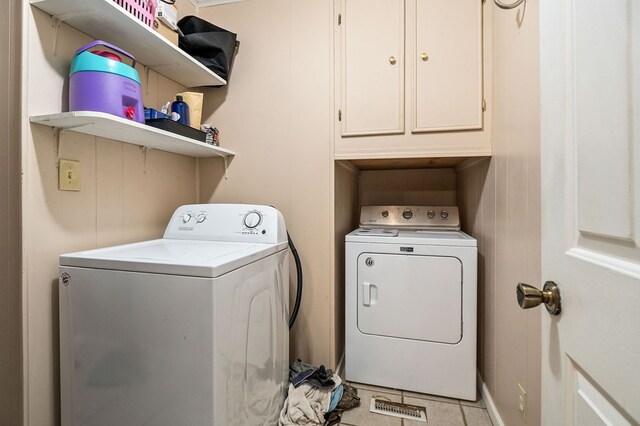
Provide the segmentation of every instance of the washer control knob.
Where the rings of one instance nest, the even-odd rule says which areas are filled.
[[[440,215],[443,219],[447,219],[449,215],[449,214],[446,210],[442,210],[444,211],[441,211]]]
[[[389,212],[386,210],[385,210],[381,212],[382,217],[387,218],[389,216]]]
[[[427,213],[427,217],[430,219],[433,219],[434,218],[436,214],[435,211],[431,210],[430,209]]]
[[[205,221],[207,217],[205,213],[200,213],[196,218],[196,222],[199,223],[201,223]]]
[[[246,214],[243,221],[245,226],[250,229],[254,229],[255,228],[261,223],[262,219],[262,214],[257,211],[251,211]]]
[[[186,213],[182,215],[183,224],[184,223],[188,223],[192,218],[192,214],[188,213]]]
[[[408,220],[412,218],[413,216],[413,212],[409,209],[405,209],[402,214],[403,218],[407,219]]]

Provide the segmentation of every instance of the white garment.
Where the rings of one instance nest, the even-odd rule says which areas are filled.
[[[291,384],[289,385],[288,396],[281,411],[279,421],[279,426],[302,425],[320,425],[324,424],[324,415],[328,410],[331,399],[332,391],[342,383],[340,377],[335,374],[332,377],[335,383],[334,387],[325,389],[315,387],[307,383],[302,384],[296,388]]]

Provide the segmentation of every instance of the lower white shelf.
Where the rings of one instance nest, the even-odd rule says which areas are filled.
[[[218,147],[130,120],[106,113],[89,111],[76,111],[30,117],[31,122],[47,126],[110,139],[136,145],[194,157],[232,157],[236,155],[233,151]]]

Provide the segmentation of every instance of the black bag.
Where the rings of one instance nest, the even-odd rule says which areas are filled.
[[[225,80],[229,78],[232,62],[239,43],[236,34],[219,27],[195,16],[184,16],[177,24],[182,33],[179,37],[179,47],[198,61]]]

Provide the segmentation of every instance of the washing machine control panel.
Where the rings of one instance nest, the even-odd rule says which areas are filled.
[[[276,209],[270,206],[241,204],[201,204],[180,206],[174,213],[164,234],[163,238],[225,241],[236,242],[279,243],[287,240],[285,223],[282,214]]]
[[[360,226],[364,228],[382,227],[399,228],[443,230],[460,230],[460,220],[458,208],[454,206],[361,206]]]

